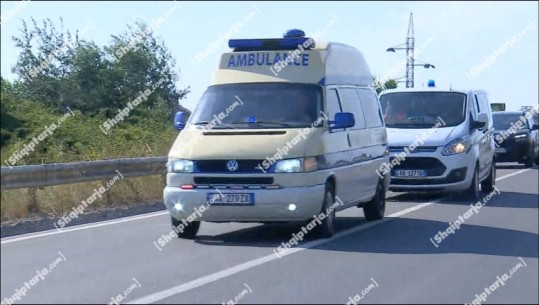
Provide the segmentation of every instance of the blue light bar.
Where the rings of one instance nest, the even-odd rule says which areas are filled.
[[[253,48],[262,47],[263,43],[262,40],[258,39],[230,39],[228,44],[230,48]]]
[[[298,48],[298,45],[302,45],[310,38],[302,37],[289,37],[291,38],[267,39],[230,39],[228,44],[230,48],[235,49],[235,51],[244,51],[267,50],[292,50]],[[309,49],[314,48],[315,45],[314,41],[309,45],[303,49]]]
[[[431,79],[431,80],[428,81],[428,87],[435,87],[435,81]]]

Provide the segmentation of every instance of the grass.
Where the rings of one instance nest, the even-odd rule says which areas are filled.
[[[105,185],[107,181],[96,181],[80,183],[54,186],[31,189],[27,188],[21,189],[6,190],[1,192],[1,219],[2,223],[11,222],[15,220],[36,216],[45,217],[60,217],[72,211],[72,208],[79,206],[83,200],[87,200],[96,190]],[[84,211],[87,212],[109,208],[141,204],[158,201],[162,201],[162,195],[165,184],[165,180],[164,175],[127,178],[115,182],[108,191],[95,201],[87,206]]]
[[[36,144],[33,151],[16,162],[15,166],[126,158],[158,156],[166,156],[177,135],[172,123],[172,112],[165,107],[144,108],[141,104],[137,113],[133,113],[123,121],[113,127],[109,134],[104,134],[99,127],[108,119],[104,115],[96,114],[88,116],[75,109],[74,115],[70,116],[50,135]],[[92,195],[94,191],[107,181],[96,181],[39,188],[34,191],[30,189],[2,190],[1,195],[0,215],[2,222],[40,215],[60,216]],[[2,146],[0,150],[2,166],[6,167],[6,163],[13,154],[19,152],[36,137],[64,115],[35,102],[17,100],[2,93]],[[164,175],[128,178],[116,182],[103,198],[91,204],[86,210],[90,210],[162,200],[162,192],[165,185]]]

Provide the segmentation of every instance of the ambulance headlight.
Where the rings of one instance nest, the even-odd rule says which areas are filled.
[[[278,173],[290,173],[301,172],[302,167],[301,166],[301,160],[299,159],[290,159],[286,160],[282,160],[278,161],[275,165],[275,172]]]
[[[177,159],[173,158],[169,158],[167,164],[167,171],[170,173],[190,173],[194,171],[194,162],[189,160]]]

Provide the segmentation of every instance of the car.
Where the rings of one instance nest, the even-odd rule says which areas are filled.
[[[335,212],[355,206],[363,208],[367,220],[383,219],[385,211],[385,196],[389,183],[389,175],[378,175],[375,170],[383,163],[388,161],[387,135],[377,94],[371,86],[372,75],[362,53],[353,47],[338,43],[326,43],[307,38],[302,30],[290,30],[281,38],[259,39],[231,39],[228,44],[233,51],[222,54],[219,66],[213,80],[187,121],[183,112],[177,113],[173,123],[180,132],[168,155],[166,186],[163,193],[165,205],[170,214],[173,227],[184,226],[178,232],[179,238],[195,238],[201,222],[250,222],[275,223],[317,220],[313,235],[324,238],[332,236],[335,231]]]
[[[496,145],[496,162],[515,162],[524,163],[526,167],[532,167],[536,162],[539,163],[539,122],[534,122],[533,118],[537,113],[534,111],[520,111],[516,112],[497,112],[493,114],[494,129],[494,134]]]
[[[389,191],[402,192],[427,192],[434,191],[451,192],[472,199],[477,199],[482,191],[491,192],[494,188],[496,176],[492,114],[487,92],[479,90],[455,90],[438,88],[432,79],[426,88],[403,88],[391,89],[381,92],[380,101],[384,114],[387,129],[391,163],[380,170],[391,173]]]

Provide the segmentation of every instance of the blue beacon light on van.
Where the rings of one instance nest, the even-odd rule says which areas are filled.
[[[305,37],[304,31],[297,29],[292,29],[283,34],[283,38],[263,39],[230,39],[228,43],[229,47],[240,51],[249,50],[265,50],[272,49],[276,50],[283,49],[296,49],[299,45],[303,45],[309,38]],[[314,47],[314,43],[310,43],[305,49],[310,49]]]
[[[283,35],[284,38],[297,37],[305,37],[305,32],[299,29],[292,29],[290,30],[289,30],[285,33]]]
[[[428,87],[435,87],[435,81],[431,79],[431,80],[428,81]]]

